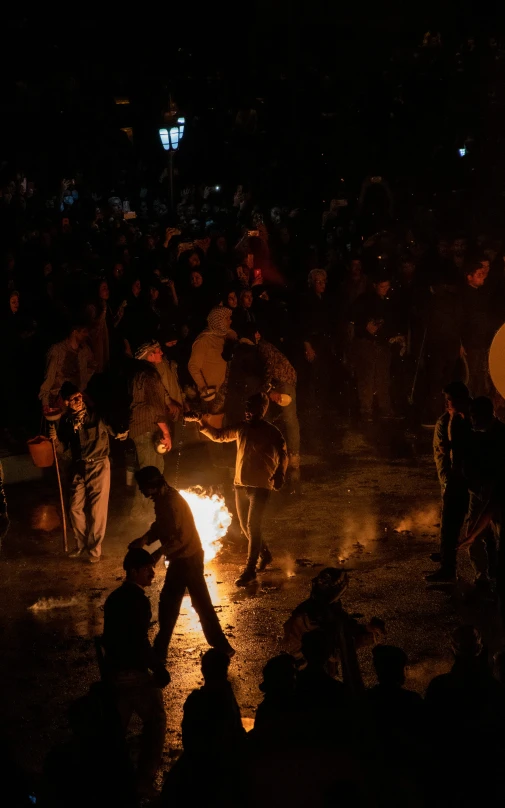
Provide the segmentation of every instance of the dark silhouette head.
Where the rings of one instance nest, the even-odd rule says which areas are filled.
[[[372,654],[374,665],[378,680],[381,685],[387,685],[401,687],[405,681],[405,668],[408,663],[408,658],[404,651],[400,648],[388,645],[378,645],[374,647]]]
[[[294,692],[296,680],[296,671],[294,658],[288,654],[281,654],[270,659],[266,664],[263,670],[263,682],[259,685],[259,689],[267,695],[288,695]]]
[[[302,636],[301,647],[302,653],[309,666],[314,667],[322,668],[328,660],[331,650],[327,635],[322,629],[317,629],[306,633]]]
[[[453,632],[451,639],[452,650],[457,659],[466,660],[471,660],[479,657],[482,651],[482,642],[480,633],[475,627],[468,625],[462,625]]]
[[[155,496],[167,485],[162,474],[155,466],[147,466],[135,472],[135,478],[142,494],[148,498]]]
[[[245,416],[247,421],[262,419],[265,415],[269,405],[269,400],[267,395],[263,393],[256,393],[247,400],[245,410]]]
[[[311,594],[311,598],[321,604],[328,604],[334,602],[340,598],[349,585],[349,578],[347,572],[340,568],[328,567],[320,571],[316,577],[312,579]]]
[[[230,663],[230,659],[228,655],[221,651],[215,648],[211,648],[203,654],[201,661],[201,668],[206,684],[222,682],[227,681],[228,670]]]

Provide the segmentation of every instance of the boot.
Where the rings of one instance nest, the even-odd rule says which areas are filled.
[[[235,580],[235,585],[239,587],[245,587],[252,583],[257,582],[256,573],[256,565],[252,566],[253,565],[248,564],[245,568],[241,575]]]
[[[264,545],[260,553],[259,559],[258,572],[263,572],[269,564],[273,561],[273,557],[268,547]]]

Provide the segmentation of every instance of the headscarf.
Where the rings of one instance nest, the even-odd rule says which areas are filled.
[[[159,342],[155,340],[151,340],[141,344],[135,353],[135,359],[140,360],[145,359],[148,354],[154,350],[161,347],[160,346]]]
[[[325,270],[315,268],[310,271],[308,277],[308,281],[309,287],[313,287],[317,279],[321,279],[326,282],[327,278],[327,274]]]
[[[214,307],[210,312],[207,318],[208,327],[211,332],[220,336],[225,336],[230,328],[229,321],[230,312],[231,310],[223,306]]]

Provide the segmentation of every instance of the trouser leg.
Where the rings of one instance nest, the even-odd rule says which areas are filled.
[[[449,481],[442,498],[441,535],[441,552],[443,569],[453,574],[456,572],[456,554],[459,537],[464,523],[468,508],[468,492],[465,486],[460,482]]]
[[[381,344],[375,344],[374,386],[380,415],[389,415],[392,411],[390,394],[391,382],[391,350],[389,345]]]
[[[72,475],[70,486],[69,506],[70,520],[75,541],[78,549],[86,549],[87,537],[85,507],[86,492],[84,476],[79,472],[75,471]]]
[[[262,538],[262,523],[265,510],[269,497],[270,493],[269,489],[249,487],[248,490],[249,503],[248,524],[249,548],[248,553],[247,566],[255,567],[261,551],[268,549]]]
[[[288,472],[291,482],[298,482],[300,477],[300,431],[299,422],[297,414],[296,393],[296,387],[293,385],[284,385],[281,390],[292,398],[291,403],[286,407],[281,407],[271,402],[269,408],[267,416],[268,420],[278,426],[285,438],[287,446],[289,459]]]
[[[187,587],[193,606],[199,617],[204,635],[210,646],[223,648],[227,646],[228,642],[223,632],[213,605],[210,596],[204,574],[203,553],[198,553],[183,561],[186,569]]]
[[[490,557],[492,562],[496,554],[493,554],[493,545],[495,540],[492,527],[488,526],[475,540],[470,547],[469,554],[475,574],[476,581],[489,579]],[[482,499],[471,492],[469,500],[468,519],[468,523],[467,530],[471,528],[483,511],[485,504]]]
[[[115,683],[117,706],[125,733],[133,712],[137,713],[143,724],[137,774],[139,787],[151,785],[158,769],[161,764],[166,730],[166,716],[161,688],[156,687],[150,674],[133,671],[126,671],[118,675]]]
[[[246,487],[244,486],[235,486],[235,499],[237,514],[241,530],[243,534],[249,542],[248,524],[249,508],[249,499]]]
[[[86,496],[90,513],[89,528],[87,540],[87,545],[90,555],[99,557],[101,553],[101,546],[106,532],[110,486],[110,463],[107,457],[103,462],[94,464],[86,474]]]
[[[153,433],[145,433],[133,439],[135,444],[137,457],[137,465],[139,469],[149,466],[155,466],[163,475],[164,467],[164,456],[155,451],[153,439]],[[142,495],[137,485],[135,485],[135,492],[130,515],[134,518],[154,518],[154,513],[153,504]]]
[[[353,351],[355,365],[356,381],[361,415],[369,418],[372,414],[374,390],[374,347],[373,343],[363,339],[356,341]]]
[[[172,561],[168,567],[164,584],[160,594],[158,617],[159,630],[153,644],[154,649],[160,661],[165,662],[170,642],[180,612],[181,604],[187,587],[186,572],[182,559]]]

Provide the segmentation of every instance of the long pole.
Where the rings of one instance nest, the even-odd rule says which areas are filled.
[[[173,150],[169,150],[169,175],[170,197],[170,204],[172,213],[174,209],[174,195],[173,172]]]
[[[60,502],[62,518],[63,536],[63,546],[64,552],[68,552],[67,529],[66,522],[65,507],[60,473],[56,447],[55,438],[51,438],[53,450],[60,497]]]

